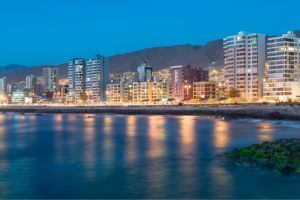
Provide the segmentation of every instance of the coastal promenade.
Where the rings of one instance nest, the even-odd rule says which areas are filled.
[[[178,106],[161,106],[157,105],[153,106],[148,105],[140,106],[0,106],[0,112],[4,113],[7,112],[30,113],[87,113],[94,114],[99,113],[106,114],[104,113],[117,114],[142,114],[157,115],[155,114],[164,115],[208,115],[229,118],[246,118],[269,119],[277,119],[300,120],[300,106],[278,105],[253,105],[248,105],[206,105],[198,106],[200,105]]]

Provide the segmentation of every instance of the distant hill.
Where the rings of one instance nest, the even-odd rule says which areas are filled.
[[[202,46],[185,45],[181,45],[166,47],[162,47],[150,48],[146,49],[125,54],[112,56],[110,59],[111,68],[111,72],[116,73],[124,72],[129,71],[136,71],[137,66],[141,63],[145,61],[151,65],[155,70],[170,66],[179,65],[183,65],[190,64],[194,66],[206,67],[212,65],[212,63],[219,66],[223,64],[223,59],[222,40],[217,40]]]
[[[137,66],[141,63],[146,61],[156,70],[175,65],[181,65],[190,64],[194,66],[204,67],[205,68],[209,66],[222,66],[224,62],[222,44],[222,40],[216,40],[206,44],[202,46],[198,45],[179,45],[164,47],[147,48],[147,49],[137,51],[113,56],[110,57],[110,67],[111,73],[120,73],[128,71],[136,71]],[[20,81],[24,80],[26,75],[30,75],[31,74],[39,76],[42,72],[42,68],[47,67],[48,65],[29,67],[13,64],[15,65],[4,66],[6,67],[0,67],[0,76],[6,76],[9,82],[13,82]],[[67,77],[67,64],[62,64],[54,67],[60,67],[60,77],[63,78]],[[294,32],[300,38],[300,30]]]
[[[42,69],[46,67],[59,67],[60,69],[61,74],[60,77],[62,78],[66,77],[67,71],[67,66],[66,64],[63,64],[55,66],[49,65],[45,65],[30,67],[25,67],[19,68],[15,70],[11,70],[7,72],[3,73],[0,72],[0,77],[4,76],[8,77],[7,78],[8,83],[17,82],[25,80],[25,76],[30,75],[41,76],[42,74]]]
[[[27,67],[27,66],[20,65],[16,64],[12,64],[2,67],[0,67],[0,74],[7,73],[14,71],[21,70]]]
[[[137,66],[143,62],[147,62],[156,70],[175,65],[181,65],[190,64],[194,66],[206,67],[212,65],[221,66],[223,62],[222,40],[217,40],[207,44],[203,46],[183,45],[172,46],[168,47],[160,47],[150,48],[133,52],[120,55],[110,56],[110,69],[111,73],[120,73],[130,71],[136,71]],[[0,71],[0,76],[6,76],[9,82],[13,82],[20,81],[24,80],[26,75],[30,75],[31,74],[39,76],[42,72],[42,68],[50,66],[46,65],[41,65],[43,66],[25,67],[20,67],[16,69],[12,69],[8,71]],[[60,67],[60,77],[62,78],[67,77],[67,64],[62,64],[57,66],[51,66],[54,67]],[[9,69],[9,66],[4,67]]]

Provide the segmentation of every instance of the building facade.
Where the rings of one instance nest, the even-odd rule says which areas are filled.
[[[216,88],[216,84],[213,82],[206,81],[204,82],[194,82],[193,85],[193,99],[204,100],[211,99],[215,99],[217,97]]]
[[[85,85],[86,81],[85,82],[86,74],[86,63],[84,59],[80,58],[75,58],[69,61],[68,70],[69,87],[68,100],[72,102],[81,102],[85,101],[86,97],[85,90],[86,89]]]
[[[107,102],[110,103],[115,104],[128,103],[132,102],[132,95],[133,91],[132,86],[131,84],[121,83],[115,83],[113,84],[108,84],[107,87],[106,96],[107,94]]]
[[[142,63],[139,67],[138,65],[137,72],[137,81],[142,82],[150,82],[152,79],[152,67],[147,65],[147,63]]]
[[[26,76],[25,81],[25,89],[29,89],[34,95],[37,93],[37,78],[33,75],[28,75],[30,76]]]
[[[122,74],[121,79],[121,83],[123,83],[132,84],[132,83],[137,81],[137,73],[135,72],[126,72]]]
[[[6,77],[2,77],[1,79],[0,77],[0,95],[6,95],[7,93],[7,82]]]
[[[106,99],[106,86],[109,82],[109,66],[108,59],[100,55],[96,55],[94,58],[90,59],[86,62],[86,76],[85,81],[86,79],[86,85],[85,83],[86,90],[87,100],[94,102],[105,101]]]
[[[170,67],[172,80],[171,82],[172,94],[173,99],[177,101],[188,100],[192,99],[193,97],[193,82],[202,81],[207,81],[208,79],[208,71],[204,70],[200,68],[193,68],[189,65],[185,66],[176,66]]]
[[[232,88],[236,89],[239,95],[239,98],[245,100],[249,102],[256,101],[262,98],[263,94],[263,82],[265,66],[266,57],[265,55],[266,47],[265,43],[266,39],[265,35],[261,34],[253,33],[240,32],[236,35],[227,37],[223,39],[224,56],[225,74],[225,87],[227,92]]]
[[[120,74],[111,73],[109,76],[109,82],[110,84],[114,84],[121,83],[122,75]]]
[[[133,102],[140,103],[145,103],[151,101],[151,96],[150,83],[148,82],[134,82],[133,85]]]
[[[55,93],[57,88],[58,83],[59,69],[57,68],[52,68],[48,67],[50,68],[43,68],[42,73],[43,80],[44,86],[43,88],[45,93],[51,92],[49,93]]]
[[[268,101],[289,101],[287,100],[300,101],[300,39],[293,32],[289,32],[278,37],[272,37],[268,39],[267,52],[267,56],[266,77],[264,85],[264,99]]]
[[[163,101],[164,102],[172,98],[171,87],[170,82],[164,82],[160,81],[162,82],[149,82],[150,96],[150,101],[155,102],[159,102]]]
[[[171,73],[171,69],[170,68],[167,68],[163,69],[156,71],[152,73],[154,83],[155,82],[167,82],[171,83],[172,77]]]

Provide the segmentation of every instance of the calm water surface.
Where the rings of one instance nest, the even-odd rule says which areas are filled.
[[[300,177],[284,177],[273,175],[268,172],[234,167],[217,158],[219,154],[235,148],[266,140],[287,137],[300,137],[300,126],[299,122],[252,120],[234,120],[224,121],[212,118],[192,116],[146,116],[104,115],[47,114],[40,116],[33,114],[0,114],[0,198],[300,198]]]

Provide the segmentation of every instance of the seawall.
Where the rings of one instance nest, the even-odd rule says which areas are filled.
[[[217,107],[207,106],[203,107],[183,106],[0,106],[0,112],[34,113],[88,113],[95,114],[99,113],[124,114],[142,114],[157,115],[155,114],[164,115],[207,115],[222,116],[226,118],[246,118],[269,119],[279,119],[296,120],[300,120],[300,106],[261,106],[263,105],[257,106],[234,106],[229,106]]]

